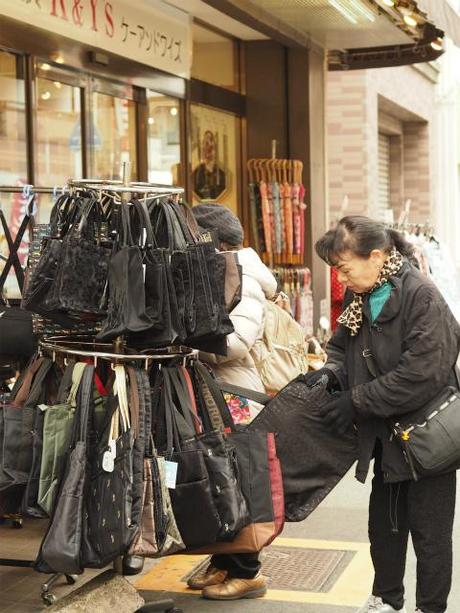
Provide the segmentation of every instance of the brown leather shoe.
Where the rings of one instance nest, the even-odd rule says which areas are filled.
[[[228,573],[224,570],[220,570],[216,568],[211,565],[209,565],[207,569],[203,572],[198,574],[191,577],[187,582],[188,587],[195,590],[201,590],[209,586],[213,586],[224,582],[226,578]]]
[[[202,592],[202,597],[207,599],[220,600],[231,600],[255,598],[263,597],[267,591],[267,583],[265,578],[259,573],[254,579],[233,578],[229,577],[222,583],[204,588]]]

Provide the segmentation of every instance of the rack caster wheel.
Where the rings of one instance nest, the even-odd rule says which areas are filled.
[[[57,597],[53,594],[43,594],[42,597],[42,599],[45,605],[50,606],[56,602],[57,601]]]
[[[65,575],[66,580],[68,585],[74,585],[76,582],[78,578],[78,576],[76,575]]]
[[[12,528],[15,529],[22,529],[23,525],[22,519],[12,520]]]

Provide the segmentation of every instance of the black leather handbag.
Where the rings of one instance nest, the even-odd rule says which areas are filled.
[[[96,238],[100,234],[99,230],[102,219],[102,211],[100,205],[94,197],[80,198],[78,205],[81,210],[81,214],[79,220],[73,224],[62,241],[61,250],[61,256],[49,299],[52,307],[76,314],[84,314],[103,315],[106,310],[104,291],[107,283],[108,269],[111,253],[110,243],[101,244]]]
[[[179,433],[179,427],[183,428],[186,422],[180,416],[173,402],[169,375],[164,376],[164,369],[162,369],[162,391],[159,405],[162,409],[165,421],[166,446],[159,450],[166,460],[177,465],[177,476],[174,484],[169,484],[172,508],[180,534],[186,547],[192,548],[215,542],[218,538],[222,526],[215,503],[203,451],[197,448],[186,451],[182,449],[181,437]],[[180,420],[181,426],[177,425]]]
[[[250,522],[249,511],[239,483],[239,475],[235,449],[222,431],[212,430],[197,434],[188,439],[186,432],[181,443],[183,451],[202,450],[211,485],[214,502],[220,519],[221,527],[219,534],[219,540],[232,540],[241,529]],[[172,406],[177,408],[192,433],[198,417],[193,408],[193,401],[188,390],[187,384],[184,380],[182,372],[179,368],[163,368],[164,377],[169,380]]]
[[[31,313],[19,307],[11,306],[7,304],[2,305],[0,301],[0,360],[3,362],[13,359],[22,359],[31,357],[35,351],[37,346],[37,339],[33,332],[32,317]]]
[[[151,327],[152,323],[146,309],[145,288],[143,273],[143,257],[140,246],[134,242],[131,232],[128,207],[124,202],[119,205],[119,219],[118,236],[110,262],[108,280],[109,296],[107,314],[97,338],[104,341],[111,340],[121,335],[146,331]]]

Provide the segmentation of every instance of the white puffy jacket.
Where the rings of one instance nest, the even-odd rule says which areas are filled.
[[[242,269],[242,298],[240,302],[230,315],[235,331],[227,337],[227,356],[218,356],[214,354],[202,353],[201,358],[212,367],[217,377],[227,382],[250,389],[264,392],[265,389],[250,353],[254,345],[262,336],[264,328],[265,314],[265,301],[275,295],[277,287],[276,279],[257,254],[252,248],[245,248],[236,252]]]

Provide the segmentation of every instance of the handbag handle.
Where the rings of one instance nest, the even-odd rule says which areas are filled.
[[[136,199],[131,200],[132,209],[137,213],[137,219],[139,226],[138,238],[142,246],[146,248],[158,248],[158,246],[147,207],[144,201]],[[145,232],[145,240],[142,242],[141,236],[144,230]]]
[[[78,442],[86,442],[88,429],[88,425],[90,410],[93,405],[93,386],[94,366],[90,364],[86,364],[82,376],[81,383],[78,390],[77,397],[77,414],[75,419],[76,425],[73,432],[72,441],[72,447]]]
[[[76,399],[78,391],[82,378],[85,369],[86,363],[84,362],[76,362],[73,368],[72,375],[72,384],[68,395],[67,402],[72,408],[76,408]]]
[[[196,416],[197,424],[199,428],[198,432],[201,433],[203,430],[203,425],[201,420],[198,414],[198,407],[196,401],[195,392],[190,374],[185,366],[180,366],[179,369],[185,385],[187,388],[190,399],[192,409],[195,416]]]
[[[162,370],[163,389],[162,391],[161,400],[164,411],[167,441],[166,450],[166,457],[171,457],[174,452],[181,452],[181,444],[174,410],[169,377],[163,368]]]
[[[118,407],[114,414],[118,414],[119,420],[121,422],[122,432],[126,432],[131,428],[127,393],[126,374],[124,366],[118,363],[115,367],[115,373],[114,392],[118,399]]]
[[[182,378],[181,375],[180,367],[172,367],[166,369],[177,398],[179,402],[179,406],[182,414],[190,430],[195,433],[200,433],[202,430],[202,425],[197,412],[193,410],[192,403],[187,385]]]
[[[35,375],[39,370],[44,362],[45,362],[45,358],[41,357],[33,361],[27,370],[20,386],[18,390],[14,396],[12,404],[15,406],[22,407],[26,401],[30,393],[31,388],[33,380]]]
[[[138,438],[140,431],[140,404],[139,389],[135,369],[131,366],[127,366],[126,369],[129,380],[129,405],[132,427],[134,438]]]
[[[215,379],[211,375],[205,366],[197,359],[194,363],[194,369],[198,376],[207,387],[214,402],[218,410],[218,415],[214,414],[208,403],[206,407],[211,423],[215,422],[218,416],[223,423],[224,429],[228,429],[232,432],[236,431],[235,425],[232,418],[226,402],[220,389]]]

